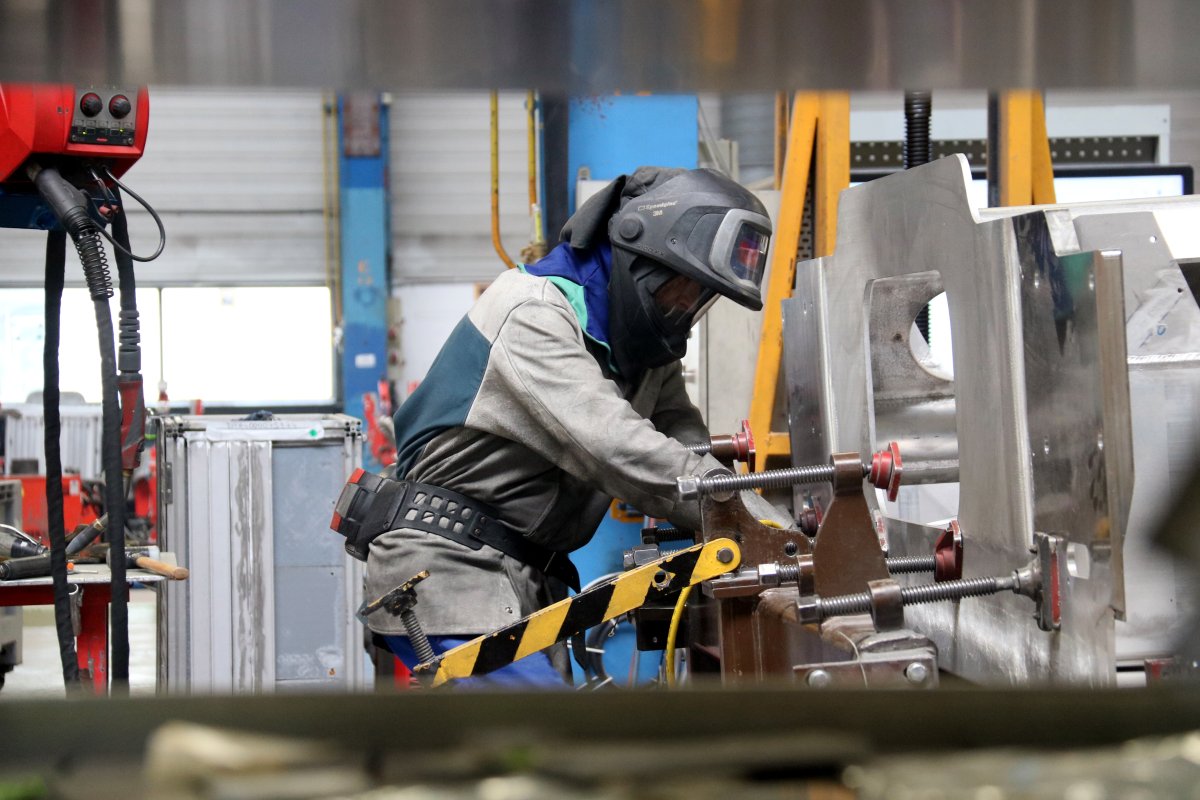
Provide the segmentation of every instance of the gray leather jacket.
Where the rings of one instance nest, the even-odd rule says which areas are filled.
[[[680,442],[704,441],[708,435],[700,414],[685,394],[680,363],[647,371],[636,385],[623,385],[609,372],[603,350],[585,334],[572,303],[550,280],[513,270],[502,274],[482,296],[448,340],[426,380],[430,390],[408,400],[406,434],[416,444],[400,451],[406,477],[456,491],[496,508],[500,521],[540,545],[567,552],[586,545],[615,496],[644,512],[692,528],[699,528],[698,504],[679,500],[674,478],[718,465],[714,460],[691,453]],[[474,635],[504,626],[566,594],[561,583],[486,546],[476,551],[435,535],[403,528],[379,536],[371,545],[367,569],[366,596],[377,597],[426,568],[431,576],[419,586],[417,614],[428,635]],[[369,618],[371,629],[383,634],[405,634],[399,619],[376,613]]]

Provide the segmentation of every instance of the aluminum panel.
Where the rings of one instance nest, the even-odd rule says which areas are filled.
[[[937,641],[944,667],[973,680],[1022,683],[1048,680],[1102,685],[1112,682],[1112,574],[1105,564],[1112,547],[1096,531],[1113,529],[1110,496],[1122,486],[1105,471],[1125,463],[1129,451],[1128,406],[1121,408],[1119,392],[1105,392],[1104,358],[1124,364],[1119,259],[1094,255],[1061,257],[1054,245],[1052,219],[1043,213],[979,224],[966,195],[969,178],[965,160],[955,156],[844,192],[839,209],[838,247],[832,256],[798,268],[823,271],[825,287],[811,298],[827,309],[828,358],[822,367],[830,450],[869,452],[884,444],[873,436],[875,404],[869,376],[882,341],[871,333],[871,289],[874,282],[933,272],[939,274],[947,293],[954,336],[956,425],[962,495],[958,515],[968,541],[967,576],[1006,574],[1028,562],[1034,531],[1048,527],[1090,553],[1090,578],[1073,577],[1065,588],[1063,629],[1052,634],[1036,629],[1029,600],[1011,595],[906,610],[908,622]],[[1088,437],[1072,437],[1062,429],[1064,409],[1072,411],[1071,424],[1092,431]],[[1042,465],[1051,456],[1065,455],[1064,464]],[[902,553],[906,543],[893,540],[893,549]]]

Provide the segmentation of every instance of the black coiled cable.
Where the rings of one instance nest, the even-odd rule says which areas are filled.
[[[107,259],[98,227],[89,218],[78,233],[71,232],[81,262],[88,290],[93,300],[106,300],[113,296],[113,287]]]

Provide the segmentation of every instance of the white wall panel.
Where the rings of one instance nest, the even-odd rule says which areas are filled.
[[[398,285],[432,282],[491,280],[504,268],[491,243],[490,111],[488,93],[460,93],[452,94],[403,94],[394,96],[391,112],[391,176],[393,256],[393,282]],[[502,242],[514,261],[529,240],[527,124],[523,92],[506,92],[499,95],[500,207]]]
[[[160,212],[167,230],[167,249],[157,261],[136,265],[140,285],[211,285],[281,283],[325,283],[325,225],[323,217],[323,126],[325,119],[321,92],[311,91],[216,90],[151,88],[151,120],[145,155],[122,179]],[[42,284],[45,235],[39,232],[0,230],[0,286]],[[150,217],[131,200],[127,205],[134,253],[149,254],[157,244],[157,231]],[[67,256],[68,285],[82,285],[81,270],[73,254]]]

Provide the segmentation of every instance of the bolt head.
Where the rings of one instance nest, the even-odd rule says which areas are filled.
[[[812,688],[826,688],[832,684],[833,679],[830,673],[822,669],[814,669],[807,674],[806,679],[806,684]]]
[[[821,623],[821,616],[819,610],[819,601],[816,595],[801,595],[797,602],[797,613],[799,622],[803,624]]]
[[[780,585],[779,566],[777,563],[764,563],[757,566],[759,582],[764,586],[775,587]]]
[[[726,547],[718,549],[716,556],[719,563],[726,564],[731,563],[734,559],[734,555],[732,549]]]
[[[683,476],[677,478],[677,488],[682,500],[694,500],[699,498],[700,492],[700,478],[697,476]]]
[[[929,669],[924,663],[918,662],[913,662],[906,667],[904,673],[906,679],[911,683],[915,685],[920,685],[925,683],[929,677]]]

